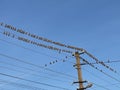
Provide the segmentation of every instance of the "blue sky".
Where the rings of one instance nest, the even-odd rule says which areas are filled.
[[[95,56],[100,60],[105,61],[109,60],[113,61],[116,60],[120,60],[119,54],[120,52],[120,40],[119,42],[120,34],[119,36],[120,30],[120,0],[0,0],[0,22],[12,25],[16,27],[40,36],[54,41],[63,43],[68,45],[72,45],[78,47],[83,48]],[[77,72],[73,65],[75,62],[75,58],[70,55],[72,54],[61,53],[51,50],[36,46],[23,42],[17,40],[9,37],[7,37],[0,33],[0,73],[4,73],[15,76],[21,77],[25,79],[36,81],[66,88],[71,90],[75,90],[77,87],[77,85],[72,85],[72,82],[77,80],[77,78],[68,77],[48,71],[23,63],[15,61],[12,59],[2,56],[3,54],[9,56],[32,63],[37,65],[44,66],[46,63],[48,66],[46,67],[59,72],[63,72],[73,76],[77,77]],[[83,79],[95,83],[92,88],[87,89],[90,90],[112,90],[114,89],[119,90],[120,78],[119,74],[114,73],[100,65],[94,65],[102,69],[106,73],[118,79],[118,81],[111,78],[96,70],[88,65],[84,65],[86,66],[82,66],[83,75]],[[27,86],[21,88],[20,84],[23,84],[40,88],[43,88],[49,90],[60,90],[60,89],[37,84],[1,75],[0,78],[0,90],[30,90]],[[5,30],[13,33],[44,44],[51,45],[56,47],[63,48],[56,45],[33,39],[33,38],[23,35],[0,26],[0,31]],[[119,72],[119,62],[115,63],[111,63],[107,64],[114,69]],[[96,62],[90,58],[86,55],[82,55],[90,62]],[[58,63],[53,64],[49,65],[49,63],[58,59]],[[17,85],[9,82],[19,83]],[[66,62],[62,62],[63,59],[67,60]],[[33,70],[26,70],[25,67]],[[23,48],[28,48],[33,50],[28,50]],[[40,90],[32,88],[31,90]],[[11,70],[15,68],[17,70]],[[52,78],[50,79],[44,77],[46,77]],[[1,81],[5,80],[6,82]],[[19,66],[23,66],[23,68]],[[33,74],[37,74],[36,76]]]

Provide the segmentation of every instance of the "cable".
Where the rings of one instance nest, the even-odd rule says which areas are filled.
[[[55,49],[55,50],[58,50],[58,49],[50,46],[46,46],[46,45],[35,42],[34,41],[31,41],[22,37],[16,37],[16,35],[12,34],[10,32],[6,32],[6,31],[3,32],[4,35],[8,36],[13,38],[17,38],[18,40],[21,40],[28,43],[31,43],[36,45],[39,46],[39,45],[46,48],[53,49],[54,50]],[[73,53],[70,51],[59,49],[59,51],[62,51],[63,52]],[[47,70],[52,72],[55,72],[52,70],[51,69],[45,68]],[[65,75],[64,73],[58,72],[57,73],[61,73],[62,75]],[[68,75],[68,76],[71,76],[71,75]],[[30,64],[30,63],[29,63]],[[43,67],[42,67],[43,68]],[[67,75],[67,74],[66,74]],[[73,77],[73,76],[72,77]]]
[[[63,80],[50,78],[50,77],[43,76],[39,74],[36,74],[24,71],[18,70],[14,68],[14,69],[9,67],[1,66],[0,67],[1,68],[14,71],[19,72],[25,74],[29,74],[34,76],[41,77],[43,78],[52,80],[60,82],[64,82],[71,83]]]
[[[96,75],[89,71],[84,68],[81,68],[93,76],[103,81],[105,81],[109,83],[110,83],[110,82],[104,79],[103,78]]]
[[[11,64],[6,62],[0,61],[0,63],[6,64],[12,66],[19,68],[22,68],[26,70],[38,73],[40,73],[40,71],[35,69],[30,68],[26,67],[28,68],[21,66],[19,66],[15,64]],[[50,76],[54,76],[54,74],[50,74],[45,72],[41,72]],[[58,77],[58,76],[57,75],[57,77]],[[60,76],[59,75],[59,77],[60,77]],[[70,78],[69,79],[70,81]]]
[[[109,89],[104,86],[94,83],[93,84],[106,90],[111,90]]]
[[[12,60],[13,60],[27,64],[32,66],[46,70],[60,75],[69,77],[73,78],[77,78],[71,75],[66,74],[62,72],[55,71],[51,69],[43,67],[43,66],[38,65],[28,62],[27,62],[23,60],[12,57],[4,54],[0,53],[1,56],[8,58]]]
[[[95,63],[98,63],[105,67],[111,71],[116,73],[116,71],[104,63],[105,62],[100,61],[95,57],[91,54],[86,51],[83,52],[85,53],[89,56],[97,62]]]
[[[46,89],[45,89],[33,86],[23,84],[14,82],[7,81],[5,80],[1,80],[0,78],[0,82],[3,83],[9,84],[15,86],[22,88],[28,88],[30,90],[48,90]]]
[[[0,75],[8,77],[14,78],[25,81],[37,84],[47,86],[60,89],[69,90],[71,89],[69,89],[58,86],[48,84],[35,81],[26,79],[19,77],[7,74],[3,73],[0,73]]]
[[[46,49],[54,50],[60,52],[72,53],[72,51],[61,49],[51,46],[46,45],[41,43],[36,42],[23,37],[19,36],[16,35],[7,31],[5,31],[5,30],[0,28],[2,30],[4,30],[4,32],[0,32],[1,33],[6,36],[11,37],[18,40],[25,42],[30,44],[35,45],[39,47],[48,48]]]
[[[44,38],[34,34],[32,34],[21,29],[17,29],[17,28],[11,25],[5,24],[2,22],[1,21],[0,26],[1,26],[9,29],[17,32],[31,37],[36,39],[44,41],[50,43],[60,46],[72,49],[80,51],[85,53],[93,59],[98,63],[102,65],[107,68],[113,72],[117,73],[116,72],[116,71],[107,65],[102,62],[103,63],[99,62],[99,60],[91,54],[86,51],[85,49],[72,46],[63,44],[58,42],[53,41],[46,38]],[[24,40],[28,42],[30,41],[24,38],[22,38],[20,37],[21,40]],[[71,52],[67,51],[69,53],[73,53]],[[59,50],[60,52],[62,51],[60,50]],[[66,51],[65,50],[65,52],[66,52]]]
[[[41,54],[41,55],[47,56],[51,58],[57,59],[55,61],[53,61],[53,64],[54,62],[62,61],[65,62],[66,60],[65,59],[68,59],[68,57],[71,57],[71,56],[66,56],[65,59],[61,59],[54,56],[51,56],[45,53],[43,53],[30,48],[28,48],[21,45],[18,45],[19,44],[13,43],[13,42],[9,42],[10,41],[4,40],[4,39],[0,39],[2,41],[11,45],[13,45],[31,51],[31,52],[37,53],[37,54]],[[47,64],[44,65],[47,66]],[[66,58],[67,57],[67,58]]]
[[[43,53],[39,51],[37,51],[33,49],[25,47],[21,45],[15,44],[17,43],[10,42],[6,40],[2,39],[0,39],[2,41],[9,44],[22,48],[28,50],[32,52],[46,56],[51,57],[49,58],[61,59],[54,56],[51,56],[45,53]]]
[[[59,52],[63,51],[61,52],[73,53],[71,51],[65,50],[64,50],[50,46],[46,46],[46,45],[35,42],[25,38],[21,37],[16,37],[17,39],[27,43],[29,43],[42,47],[54,50],[61,51]],[[102,65],[112,71],[116,73],[116,71],[107,65],[103,63],[105,62],[100,62],[97,58],[92,55],[85,50],[84,49],[84,53],[85,53],[92,58],[98,63]],[[15,38],[15,35],[13,33],[12,36],[10,32],[8,32],[4,31],[3,34],[7,36],[11,36],[9,37]]]
[[[68,47],[67,48],[78,50],[76,49],[84,50],[81,48],[77,48],[73,46],[67,45],[57,42],[50,40],[46,38],[44,38],[34,34],[32,34],[21,29],[17,29],[17,28],[11,25],[5,24],[2,22],[1,21],[0,26],[1,26],[9,29],[17,32],[31,37],[36,39],[40,40],[51,43],[57,45],[64,47]]]
[[[106,80],[103,78],[98,76],[87,70],[83,68],[84,70],[93,76],[94,76],[99,79],[103,81],[107,81],[105,82],[110,83],[110,81]],[[118,85],[117,87],[119,88]],[[111,84],[112,84],[112,83],[111,82]],[[105,86],[106,86],[106,85],[105,84]]]
[[[26,35],[36,38],[40,38],[39,39],[41,38],[41,40],[53,43],[54,44],[59,45],[61,44],[60,43],[49,41],[48,39],[39,37],[40,36],[37,36],[27,32],[22,31],[24,30],[17,29],[9,25],[5,24],[5,27],[18,32],[23,34],[27,34]],[[110,70],[114,72],[116,72],[116,71],[108,66],[102,62],[101,62],[96,58],[92,55],[86,51],[84,51],[86,54],[92,58],[98,63],[104,66]],[[85,49],[81,49],[77,48],[79,49],[73,47],[73,49],[79,50],[82,51]],[[28,39],[22,38],[20,37],[21,40],[27,40],[30,41]],[[60,45],[62,46],[69,48],[65,45]],[[3,25],[2,23],[1,26]],[[71,46],[70,48],[72,48]],[[100,69],[100,71],[101,71],[101,70]]]
[[[106,61],[103,63],[113,63],[120,62],[120,60],[116,60],[112,61]],[[99,64],[97,63],[91,63],[94,64]],[[85,64],[84,62],[83,66]]]
[[[116,81],[120,82],[120,80],[117,79],[106,73],[96,67],[92,64],[88,62],[88,61],[81,57],[80,56],[81,59],[92,67],[97,70],[101,72],[107,76],[115,80]]]

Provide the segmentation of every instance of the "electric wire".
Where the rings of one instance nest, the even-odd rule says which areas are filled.
[[[38,46],[40,45],[41,46],[45,47],[45,48],[53,49],[54,50],[54,49],[57,50],[58,49],[52,48],[51,46],[49,47],[49,46],[46,46],[42,44],[37,43],[33,41],[31,41],[22,37],[16,37],[16,35],[12,34],[10,32],[7,32],[7,31],[2,32],[5,36],[8,36],[13,38],[17,38],[18,40],[21,40],[25,42],[34,44]],[[44,68],[45,67],[39,66],[40,68],[44,68],[45,70],[51,71],[51,72],[56,72],[54,70],[51,70],[52,69]],[[60,49],[61,51],[63,51],[63,52],[65,51],[66,52],[67,51],[67,52],[71,52],[72,51],[62,50]],[[57,73],[61,73],[61,75],[65,75],[64,73],[61,72],[57,72]],[[73,76],[69,75],[68,76],[73,77]],[[32,63],[31,65],[33,65]],[[23,61],[25,63],[25,62]],[[30,64],[30,63],[28,62]],[[35,65],[34,65],[35,66]],[[38,67],[38,66],[37,66]],[[66,75],[67,75],[67,74]]]
[[[54,72],[54,73],[58,73],[62,75],[66,75],[70,77],[76,78],[72,76],[61,72],[58,72],[44,67],[46,67],[38,66],[38,65],[34,65],[34,64],[20,60],[18,60],[14,58],[14,60],[20,61],[27,64],[29,64],[33,66],[35,66],[40,68],[44,68],[45,70],[48,70],[48,71]],[[14,34],[11,35],[11,33],[10,32],[6,32],[6,31],[2,32],[3,34],[7,36],[12,37],[12,38],[17,38],[17,37],[15,37],[15,35]],[[22,37],[20,37],[20,41]],[[25,40],[25,42],[29,42]],[[34,44],[34,41],[33,41]],[[19,38],[19,37],[18,38]],[[23,40],[24,41],[24,40]],[[35,43],[36,44],[36,43]],[[4,56],[4,55],[3,55]],[[13,59],[13,58],[12,59]]]
[[[71,83],[69,82],[64,80],[56,79],[46,76],[43,76],[39,74],[35,74],[30,72],[27,72],[22,70],[18,70],[14,68],[14,69],[9,67],[1,66],[0,67],[1,68],[13,71],[15,71],[20,73],[32,75],[37,77],[40,78],[42,77],[43,78],[52,80],[60,82],[64,83],[62,82],[67,83]]]
[[[88,61],[81,57],[80,57],[82,60],[88,64],[95,69],[99,71],[105,75],[111,78],[116,81],[120,82],[120,80],[104,72],[102,71],[104,70],[101,70],[96,67],[92,64],[88,62]]]
[[[44,66],[37,65],[26,61],[19,59],[13,57],[0,53],[0,56],[2,56],[10,59],[16,61],[24,63],[32,66],[46,70],[52,72],[63,76],[67,76],[73,78],[77,78],[71,75],[66,74],[62,72],[55,71],[51,69],[43,67]]]
[[[105,67],[111,71],[115,73],[118,72],[107,65],[102,61],[99,60],[91,54],[86,51],[84,51],[86,54],[96,61],[96,63],[98,63]]]
[[[42,73],[40,72],[42,71],[31,68],[21,66],[11,63],[13,64],[1,61],[0,62],[1,63],[5,64],[16,67],[21,69],[21,68],[32,72],[39,73],[37,74]],[[41,72],[43,73],[50,76],[54,76],[54,74],[46,73],[48,72]],[[59,77],[61,76],[56,76]],[[70,78],[69,79],[70,81]]]
[[[71,53],[72,53],[72,51],[58,48],[56,47],[51,46],[40,43],[34,41],[26,38],[24,37],[18,36],[12,33],[5,30],[1,28],[0,29],[3,30],[4,30],[4,32],[0,32],[1,33],[6,36],[16,39],[20,41],[28,43],[36,46],[45,48],[56,51],[60,52]]]
[[[111,89],[107,88],[104,86],[94,83],[93,84],[95,85],[106,90],[110,90]]]
[[[61,51],[64,52],[73,53],[70,51],[66,50],[62,50],[58,48],[55,48],[51,46],[48,46],[35,42],[25,38],[21,37],[17,36],[19,37],[16,37],[17,39],[27,43],[30,43],[38,46],[42,46],[42,47],[54,50],[60,51],[61,53]],[[95,57],[86,51],[84,49],[84,53],[85,53],[91,57],[98,63],[102,65],[112,71],[116,73],[116,71],[107,65],[103,63],[105,62],[101,62]],[[6,31],[4,31],[3,34],[7,36],[9,36],[13,38],[15,38],[15,35],[13,33],[11,36],[11,33]]]
[[[116,71],[103,63],[104,62],[101,62],[96,58],[92,55],[86,51],[84,51],[86,54],[92,58],[98,63],[104,66],[110,70],[116,73]],[[18,32],[22,33],[27,34],[27,32],[23,32],[20,30],[15,29],[15,28],[12,30],[17,30],[17,32]],[[29,33],[29,36],[37,38],[37,36],[35,36]],[[97,68],[90,63],[87,63],[93,67],[95,67],[97,70]],[[9,29],[14,27],[9,26],[6,26],[7,28],[10,27]],[[44,39],[44,41],[49,41],[46,39]],[[98,71],[102,72],[104,71],[100,70]],[[84,49],[81,49],[82,52]],[[76,50],[80,50],[78,49],[76,48]],[[110,77],[109,74],[108,76]],[[105,89],[108,90],[110,89]],[[2,24],[1,23],[1,25],[2,25]],[[23,39],[23,38],[22,37],[22,39]],[[56,42],[55,41],[55,43],[56,43]],[[59,46],[59,43],[58,44]],[[65,47],[66,47],[66,46],[65,45]],[[115,78],[114,77],[114,79],[115,79]]]
[[[0,26],[4,27],[17,32],[31,37],[36,39],[44,41],[50,43],[60,46],[72,49],[80,51],[85,53],[93,59],[98,63],[105,67],[111,71],[116,73],[116,71],[104,63],[99,61],[98,59],[91,54],[86,51],[85,49],[72,46],[63,44],[58,42],[53,41],[46,38],[44,38],[34,34],[32,34],[21,29],[17,29],[17,28],[11,25],[5,24],[2,22],[0,22]],[[24,38],[18,37],[22,40],[25,40],[23,39],[27,40],[28,43],[30,41]],[[73,52],[67,51],[65,52],[71,53]],[[62,51],[60,50],[59,50],[60,52]]]
[[[10,85],[22,88],[26,88],[30,90],[47,90],[49,89],[45,89],[37,87],[24,84],[14,82],[3,80],[0,79],[1,84],[2,83],[5,83]]]
[[[103,78],[98,76],[95,74],[94,74],[86,69],[84,68],[82,68],[82,69],[90,74],[95,77],[105,82],[109,83],[111,82]]]
[[[109,83],[111,82],[103,78],[98,76],[95,74],[94,74],[86,69],[84,68],[82,68],[82,69],[90,74],[95,77],[101,80],[110,84],[111,85],[113,83]],[[116,87],[120,88],[120,87],[116,86]],[[105,84],[105,86],[106,86],[106,85]]]
[[[83,65],[86,65],[87,64],[98,70],[99,71],[106,75],[109,77],[117,81],[120,82],[120,80],[115,78],[110,75],[106,73],[94,66],[94,65],[92,65],[93,63],[90,63],[86,60],[84,58],[80,57],[83,60],[83,62],[85,62],[85,64],[83,64]],[[95,74],[92,73],[91,72],[83,68],[85,71],[89,72],[91,75],[94,75],[95,77],[98,77],[100,79],[108,82],[108,83],[111,83],[108,81],[100,77],[95,75]],[[103,88],[107,90],[111,90],[105,87],[106,87],[98,84],[95,84],[95,85]],[[115,61],[115,62],[118,62],[119,60]],[[117,85],[116,87],[120,88]],[[74,63],[72,62],[74,64]],[[113,62],[114,62],[114,61]],[[82,64],[81,64],[82,65]]]
[[[3,39],[0,39],[0,41],[2,41],[11,45],[13,45],[27,50],[32,52],[46,56],[52,58],[57,59],[61,59],[59,58],[58,58],[54,56],[49,55],[45,53],[43,53],[39,51],[33,50],[35,49],[28,48],[24,46],[11,42]]]
[[[4,42],[8,44],[16,46],[24,49],[32,52],[46,56],[52,58],[52,59],[56,59],[57,60],[53,61],[52,60],[53,64],[60,61],[61,63],[61,61],[65,62],[66,60],[67,59],[71,57],[72,56],[67,56],[63,59],[53,56],[49,55],[45,53],[43,53],[39,51],[33,50],[35,49],[28,48],[24,46],[11,42],[3,39],[0,39],[0,41]],[[45,64],[45,68],[47,65],[48,64]],[[67,58],[66,59],[66,57],[67,57]]]
[[[80,57],[85,63],[91,66],[95,69],[97,68],[97,70],[101,72],[111,78],[119,82],[120,82],[120,80],[115,78],[108,74],[99,69],[93,65],[92,64],[94,63],[89,63],[88,61],[81,57]],[[81,69],[83,69],[92,75],[93,75],[99,79],[103,80],[109,83],[111,82],[104,79],[103,78],[98,76],[87,70],[83,68]],[[99,85],[103,87],[105,86]],[[72,62],[71,62],[71,63],[75,64]],[[117,87],[119,88],[118,85]],[[66,62],[68,62],[67,60]],[[117,59],[117,61],[118,61],[118,60]],[[114,62],[114,61],[113,60],[113,62]],[[116,62],[116,61],[115,60],[115,62]],[[82,65],[82,64],[81,63],[81,65]],[[84,64],[83,63],[83,65],[84,65]],[[107,90],[107,89],[106,88],[106,90]]]
[[[34,81],[32,80],[26,79],[19,77],[7,74],[3,73],[0,73],[0,75],[13,78],[25,81],[37,84],[47,86],[60,89],[67,90],[71,90],[66,88],[65,88],[58,86],[48,84],[39,82],[38,81]]]
[[[109,61],[104,61],[104,63],[113,63],[120,62],[120,60],[112,60],[114,61],[111,60]],[[80,65],[87,65],[87,63],[83,63]],[[90,64],[99,64],[97,63],[91,62],[93,63]]]
[[[0,22],[0,26],[4,27],[17,32],[21,34],[23,34],[29,36],[33,38],[47,42],[57,45],[64,47],[68,47],[67,48],[78,50],[76,49],[84,50],[81,48],[77,48],[73,46],[67,45],[57,42],[50,40],[46,38],[44,38],[40,36],[27,32],[21,29],[17,29],[17,28],[11,25],[5,24],[2,22]]]

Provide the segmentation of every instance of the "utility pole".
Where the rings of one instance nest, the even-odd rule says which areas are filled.
[[[75,55],[76,60],[76,64],[75,64],[78,74],[78,82],[74,82],[74,83],[78,83],[79,84],[79,88],[76,90],[84,90],[83,82],[82,75],[81,67],[80,60],[80,53],[79,52],[75,52],[74,57]]]
[[[76,67],[78,74],[78,81],[76,82],[72,82],[74,83],[78,83],[79,84],[79,88],[76,89],[79,90],[84,90],[91,87],[92,85],[90,82],[85,88],[83,84],[84,83],[88,82],[87,81],[83,81],[82,76],[81,64],[80,59],[80,54],[83,54],[85,52],[79,53],[80,52],[75,52],[74,57],[75,55],[76,60],[76,64],[73,66]]]

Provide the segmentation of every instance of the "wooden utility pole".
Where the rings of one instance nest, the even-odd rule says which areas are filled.
[[[79,84],[79,88],[76,90],[84,90],[84,88],[83,83],[86,81],[83,81],[82,76],[81,66],[80,59],[80,53],[79,52],[75,52],[74,57],[75,55],[76,60],[76,64],[73,66],[77,66],[76,67],[78,74],[78,81],[73,83],[78,83]]]

